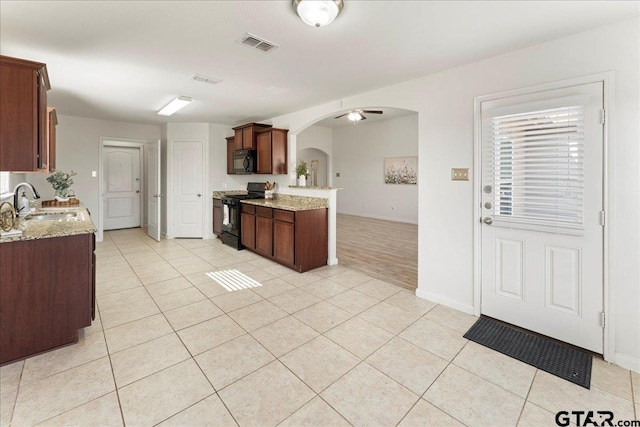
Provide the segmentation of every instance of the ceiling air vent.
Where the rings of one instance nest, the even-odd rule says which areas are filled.
[[[210,77],[199,74],[195,73],[197,74],[191,75],[191,79],[196,81],[213,85],[220,83],[223,80],[212,77]]]
[[[260,50],[264,52],[268,52],[273,50],[279,47],[277,44],[270,42],[255,35],[250,33],[247,33],[239,39],[239,42],[250,47]]]

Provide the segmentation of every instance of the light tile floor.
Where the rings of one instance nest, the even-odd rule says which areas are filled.
[[[640,408],[640,375],[595,359],[591,390],[586,390],[464,339],[461,335],[475,322],[472,316],[417,298],[413,293],[341,266],[326,267],[300,275],[247,251],[237,252],[215,240],[151,240],[139,229],[108,232],[98,247],[97,295],[98,315],[92,326],[81,331],[79,343],[0,368],[0,425],[5,426],[79,426],[195,426],[199,425],[284,426],[387,426],[469,425],[476,426],[553,426],[558,410],[611,410],[617,420],[638,419]],[[262,283],[262,287],[229,292],[207,276],[207,272],[234,268]]]

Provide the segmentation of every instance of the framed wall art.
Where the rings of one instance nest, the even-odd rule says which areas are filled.
[[[400,184],[417,185],[417,166],[418,156],[412,156],[410,157],[389,157],[384,159],[384,175],[385,183],[390,184]]]

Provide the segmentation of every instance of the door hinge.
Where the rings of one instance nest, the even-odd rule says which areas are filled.
[[[601,211],[600,214],[600,223],[602,227],[603,225],[604,227],[606,218],[605,214],[605,211]]]
[[[600,315],[600,323],[601,327],[605,328],[605,312],[601,312]]]
[[[606,113],[605,109],[601,109],[600,112],[600,122],[601,124],[605,124],[606,120]]]

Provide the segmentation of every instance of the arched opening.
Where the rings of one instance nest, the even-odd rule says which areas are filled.
[[[319,169],[326,170],[327,178],[325,185],[319,172],[316,185],[338,187],[336,211],[337,217],[336,237],[337,257],[340,264],[355,269],[375,278],[410,289],[417,289],[418,267],[418,183],[404,184],[385,182],[385,163],[411,161],[411,166],[417,177],[418,139],[418,114],[413,111],[395,108],[360,108],[361,110],[380,110],[382,114],[364,114],[366,119],[354,123],[345,116],[336,118],[351,110],[336,111],[317,120],[296,133],[296,163],[304,159],[309,166],[311,160],[318,160]],[[320,163],[326,155],[326,168]]]

